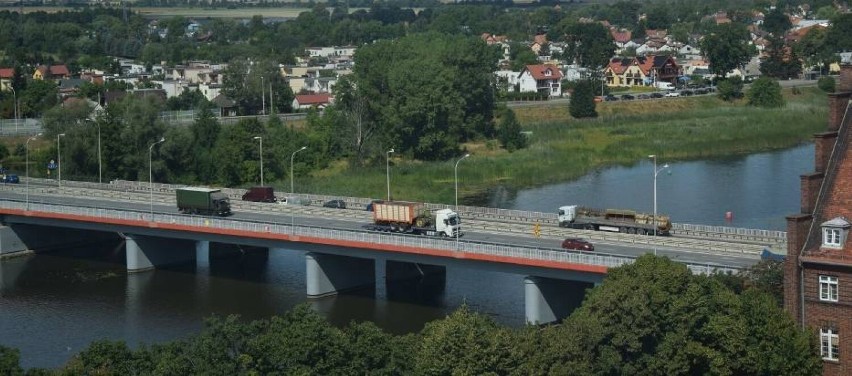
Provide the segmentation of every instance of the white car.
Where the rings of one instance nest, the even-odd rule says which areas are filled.
[[[680,95],[680,93],[675,91],[670,91],[672,92],[668,92],[663,96],[668,97],[679,97]]]

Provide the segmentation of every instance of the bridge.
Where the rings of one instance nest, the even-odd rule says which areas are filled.
[[[466,234],[459,239],[436,238],[364,231],[360,226],[370,222],[370,213],[361,209],[371,200],[363,198],[346,198],[347,204],[359,210],[343,210],[310,206],[251,203],[238,200],[244,190],[224,189],[232,198],[233,216],[225,218],[177,215],[173,190],[177,186],[120,181],[105,184],[65,181],[60,188],[52,180],[30,179],[29,184],[11,184],[0,187],[0,213],[4,227],[0,227],[0,254],[11,254],[62,246],[69,242],[97,238],[97,234],[119,233],[124,238],[128,272],[140,272],[171,263],[194,262],[203,269],[210,261],[210,242],[245,245],[278,251],[294,250],[306,252],[307,296],[318,297],[376,284],[376,260],[385,260],[386,282],[414,278],[442,278],[447,265],[505,272],[524,275],[526,318],[531,323],[549,322],[563,316],[571,308],[565,306],[565,291],[580,291],[602,280],[608,268],[632,262],[637,256],[654,250],[684,263],[695,273],[736,272],[756,262],[758,252],[767,247],[782,247],[785,234],[778,232],[677,224],[674,237],[654,237],[563,229],[556,226],[555,214],[471,207],[459,207]],[[569,252],[558,247],[562,238],[579,235],[595,240],[599,252]],[[307,202],[325,202],[326,196],[300,195],[300,199]],[[536,238],[529,232],[533,222],[542,225],[542,238]]]

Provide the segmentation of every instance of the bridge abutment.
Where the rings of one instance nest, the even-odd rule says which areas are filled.
[[[375,261],[371,259],[309,252],[306,256],[306,277],[307,297],[316,298],[335,294],[346,291],[375,285]]]
[[[210,272],[210,242],[206,240],[199,240],[195,242],[195,252],[196,268],[196,272]]]
[[[579,306],[586,289],[593,287],[593,283],[532,276],[524,277],[525,290],[525,316],[527,322],[534,325],[550,323],[563,319]]]
[[[133,273],[147,271],[155,268],[155,267],[192,261],[197,254],[193,252],[195,241],[179,239],[130,234],[124,234],[125,239],[126,257],[126,263],[128,272]]]

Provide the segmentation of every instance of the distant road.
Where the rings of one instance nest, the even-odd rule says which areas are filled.
[[[570,99],[566,97],[561,98],[556,98],[544,101],[512,101],[506,102],[507,107],[514,108],[541,106],[561,106],[570,104]],[[779,80],[779,83],[782,88],[817,86],[817,80],[793,79],[791,80]],[[656,99],[649,99],[652,100],[664,100],[667,98],[658,98]],[[713,93],[705,94],[706,95],[713,95]]]

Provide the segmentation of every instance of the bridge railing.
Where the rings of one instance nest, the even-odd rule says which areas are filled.
[[[355,241],[370,244],[381,244],[394,246],[422,248],[458,252],[459,257],[465,254],[478,254],[510,258],[610,267],[615,267],[634,262],[633,257],[604,254],[565,251],[560,249],[538,248],[513,245],[489,244],[419,236],[394,235],[372,232],[321,228],[264,222],[255,222],[221,218],[152,213],[138,211],[118,210],[37,203],[28,203],[13,201],[0,201],[0,208],[26,210],[37,212],[56,213],[90,218],[96,222],[102,218],[107,218],[130,221],[145,221],[139,225],[148,229],[147,222],[163,224],[177,224],[201,229],[206,228],[237,230],[248,233],[312,237],[333,240]],[[736,273],[740,269],[719,265],[684,263],[695,273],[729,272]]]
[[[718,240],[748,240],[768,245],[783,245],[786,241],[786,232],[769,230],[692,224],[672,223],[672,233],[678,235],[695,235]],[[462,217],[471,217],[486,220],[539,223],[557,223],[557,213],[551,213],[482,207],[468,206],[459,206],[458,210]],[[126,191],[147,192],[152,189],[158,193],[168,193],[187,185],[155,183],[152,185],[145,182],[121,180],[113,180],[108,184],[74,181],[63,181],[63,186],[98,189],[114,189]],[[331,199],[342,199],[351,207],[364,208],[374,199],[367,198],[304,194],[293,194],[278,192],[279,197],[293,197],[304,203],[319,205]],[[240,200],[246,190],[237,188],[222,188],[222,192],[226,194],[233,200]],[[433,210],[447,208],[452,208],[452,205],[425,203],[426,207]],[[43,179],[31,178],[31,180],[43,183],[54,181],[50,179]]]

